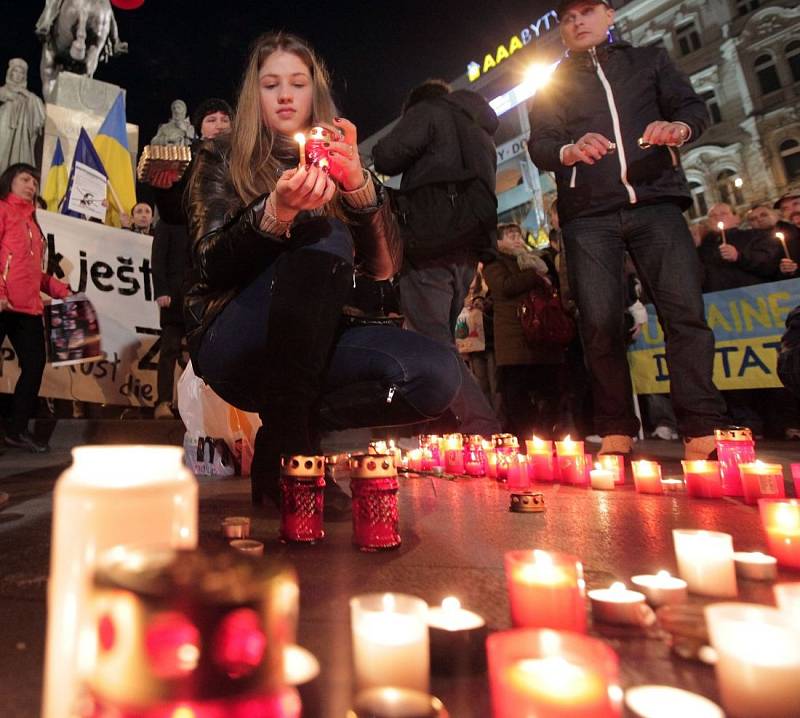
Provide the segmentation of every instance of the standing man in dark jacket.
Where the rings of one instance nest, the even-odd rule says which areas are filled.
[[[635,48],[624,42],[609,43],[607,34],[614,20],[614,11],[601,0],[561,0],[557,8],[561,37],[569,52],[544,90],[536,95],[531,112],[530,154],[537,167],[555,172],[558,190],[558,204],[571,282],[579,307],[581,333],[592,378],[596,427],[603,440],[600,453],[630,454],[632,438],[640,429],[632,401],[633,392],[626,356],[624,313],[623,252],[629,250],[646,291],[653,299],[667,339],[666,349],[671,377],[671,397],[688,458],[707,458],[715,448],[713,429],[727,423],[724,402],[712,382],[714,338],[705,321],[701,289],[702,270],[682,211],[692,202],[676,148],[699,135],[708,123],[705,105],[660,47]]]
[[[386,175],[402,174],[400,202],[409,202],[399,208],[404,244],[404,261],[399,280],[401,306],[409,328],[449,345],[456,354],[455,325],[477,268],[480,248],[488,249],[495,243],[496,207],[495,187],[496,151],[493,136],[498,126],[497,116],[485,100],[475,92],[463,90],[452,92],[447,84],[439,80],[429,80],[411,91],[404,105],[402,117],[389,134],[377,143],[373,151],[375,170]],[[448,187],[462,186],[469,181],[476,198],[474,206],[482,226],[469,238],[444,234],[437,244],[423,246],[402,222],[406,211],[414,218],[410,225],[423,221],[433,226],[440,217],[430,216],[431,205],[424,205],[414,190],[427,186],[440,186],[443,196]],[[488,435],[499,432],[500,426],[491,407],[461,358],[462,387],[451,408],[462,432]]]
[[[161,218],[155,230],[151,253],[155,297],[160,309],[161,339],[158,369],[158,397],[154,415],[156,419],[173,419],[172,403],[175,367],[180,356],[185,327],[183,313],[184,289],[191,281],[191,258],[184,196],[191,171],[189,166],[180,178],[165,176],[155,181],[155,200]],[[233,113],[229,104],[222,99],[211,98],[201,102],[193,116],[194,130],[201,141],[212,139],[230,131],[230,124]],[[194,156],[201,145],[199,140],[192,148]]]

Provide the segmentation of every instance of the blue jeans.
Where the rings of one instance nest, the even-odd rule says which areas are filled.
[[[680,433],[686,437],[704,436],[729,423],[723,399],[713,384],[714,337],[705,320],[701,284],[702,271],[690,233],[679,208],[671,202],[628,208],[602,215],[571,220],[563,228],[568,270],[579,308],[581,336],[592,381],[596,430],[602,436],[612,434],[635,435],[639,428],[632,401],[632,388],[626,352],[625,305],[625,288],[623,280],[623,258],[626,249],[630,254],[646,291],[653,301],[666,338],[666,356],[671,378],[671,398]]]
[[[337,338],[322,381],[323,395],[351,385],[371,383],[387,392],[391,387],[419,414],[412,421],[421,421],[440,416],[448,407],[460,388],[460,374],[456,358],[446,347],[421,335],[390,326],[365,326],[345,329]],[[268,409],[259,395],[260,380],[271,370],[266,361],[273,280],[280,264],[279,260],[267,269],[240,292],[223,310],[207,330],[200,344],[197,361],[204,379],[222,398],[240,409],[262,413]],[[348,261],[352,261],[352,243],[348,233],[341,232],[294,251],[305,252],[323,251]],[[375,399],[379,401],[386,395],[378,393]]]

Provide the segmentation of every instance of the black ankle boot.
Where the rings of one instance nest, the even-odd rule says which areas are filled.
[[[338,334],[342,308],[352,290],[352,265],[334,254],[311,250],[299,250],[283,256],[278,261],[270,304],[268,334],[263,376],[259,389],[263,425],[256,438],[251,479],[253,503],[261,503],[266,499],[280,505],[280,454],[316,455],[320,451],[311,429],[311,412],[320,395],[323,377]]]

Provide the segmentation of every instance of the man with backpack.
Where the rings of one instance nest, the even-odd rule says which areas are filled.
[[[373,149],[374,167],[380,174],[392,175],[403,174],[400,189],[392,197],[404,242],[404,263],[399,279],[400,300],[407,327],[449,345],[456,353],[454,329],[481,255],[496,246],[496,197],[495,193],[496,153],[493,137],[498,125],[497,116],[485,100],[475,92],[463,90],[453,92],[442,80],[429,80],[412,90],[404,104],[402,117],[387,136],[381,139]],[[451,408],[461,432],[487,434],[499,432],[499,424],[492,409],[465,364],[461,360],[462,388]]]

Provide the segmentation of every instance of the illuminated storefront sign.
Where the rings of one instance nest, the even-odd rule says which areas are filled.
[[[528,45],[533,41],[538,39],[545,33],[557,26],[558,20],[555,10],[551,10],[526,27],[517,34],[512,36],[507,43],[499,45],[494,53],[486,53],[482,64],[475,61],[470,62],[467,67],[468,81],[473,82],[490,71],[517,51]]]

